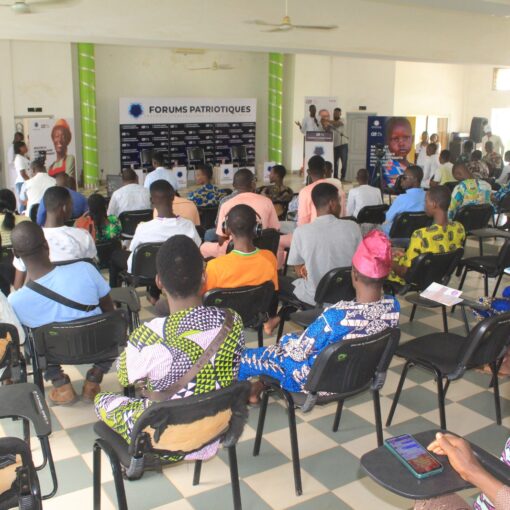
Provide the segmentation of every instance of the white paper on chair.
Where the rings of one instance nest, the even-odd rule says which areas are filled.
[[[422,297],[434,301],[446,306],[453,306],[463,301],[461,297],[462,291],[452,288],[437,283],[433,283],[419,295]]]

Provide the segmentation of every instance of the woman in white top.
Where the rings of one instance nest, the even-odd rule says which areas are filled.
[[[16,192],[19,200],[21,188],[24,182],[29,179],[29,172],[30,164],[29,160],[26,156],[28,149],[24,141],[20,141],[13,144],[15,156],[14,160],[14,164],[16,172],[16,180],[15,182]],[[20,212],[23,212],[24,206],[20,204]]]
[[[7,184],[10,185],[16,181],[16,172],[14,164],[15,155],[14,150],[14,143],[24,141],[24,136],[22,132],[16,132],[13,137],[13,141],[9,147],[7,153],[8,169]]]

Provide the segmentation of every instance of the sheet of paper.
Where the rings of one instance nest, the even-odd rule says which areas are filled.
[[[461,297],[462,291],[452,288],[437,283],[433,283],[419,295],[422,297],[439,303],[440,303],[446,306],[453,306],[463,301]]]

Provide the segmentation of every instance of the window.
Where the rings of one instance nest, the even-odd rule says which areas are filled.
[[[498,91],[510,91],[510,68],[494,68],[493,75],[493,90]]]

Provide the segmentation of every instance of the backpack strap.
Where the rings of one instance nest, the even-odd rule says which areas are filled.
[[[25,285],[32,290],[37,293],[42,295],[51,300],[59,303],[70,308],[76,309],[81,311],[88,312],[95,310],[100,304],[88,305],[82,304],[67,298],[45,287],[34,281],[28,281]]]

